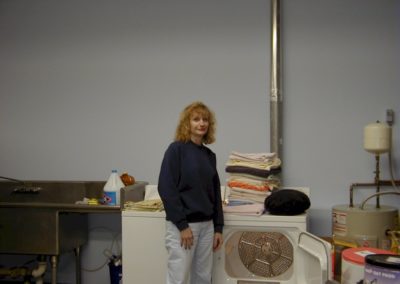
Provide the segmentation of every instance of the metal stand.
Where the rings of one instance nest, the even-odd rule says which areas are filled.
[[[81,252],[80,254],[81,249],[80,247],[76,247],[74,250],[75,255],[76,273],[76,284],[81,284]],[[57,269],[58,263],[57,265],[58,259],[56,255],[54,255],[50,257],[51,269],[51,284],[57,284]]]
[[[53,255],[52,257],[51,255],[51,261],[50,259],[51,265],[51,270],[52,278],[51,283],[53,284],[57,284],[57,256]]]
[[[76,272],[76,284],[80,284],[81,282],[81,262],[80,247],[78,247],[74,249],[75,256]]]

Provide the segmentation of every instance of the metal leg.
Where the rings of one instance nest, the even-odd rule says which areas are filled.
[[[51,267],[52,279],[51,283],[53,284],[57,284],[57,256],[53,255],[52,257],[51,255]]]
[[[75,255],[76,273],[76,284],[80,284],[81,282],[81,262],[80,247],[78,247],[74,249]]]

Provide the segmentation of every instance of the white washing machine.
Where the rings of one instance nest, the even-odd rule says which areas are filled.
[[[164,284],[165,282],[167,253],[165,247],[165,212],[149,212],[127,211],[122,211],[122,252],[123,274],[123,283],[130,284]]]
[[[214,254],[213,283],[220,284],[267,284],[319,284],[324,283],[331,278],[331,271],[330,244],[306,232],[307,222],[307,214],[295,216],[282,216],[264,215],[257,217],[225,214],[224,243],[223,248]],[[122,211],[122,218],[123,283],[145,283],[160,284],[165,283],[166,268],[165,231],[165,212],[150,212]]]

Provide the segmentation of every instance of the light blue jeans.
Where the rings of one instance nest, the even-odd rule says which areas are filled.
[[[168,254],[167,284],[210,284],[212,271],[213,253],[214,226],[212,221],[189,223],[189,225],[193,233],[194,239],[193,246],[187,250],[181,247],[180,241],[181,243],[180,233],[176,226],[171,221],[166,221],[166,247]]]

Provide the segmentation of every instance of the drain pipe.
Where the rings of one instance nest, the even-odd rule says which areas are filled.
[[[46,271],[47,267],[47,261],[42,257],[43,258],[39,260],[37,268],[33,269],[32,271],[32,275],[35,279],[35,283],[38,284],[43,284],[43,277]]]
[[[281,57],[280,24],[280,0],[271,0],[271,46],[271,59],[270,82],[271,89],[270,96],[270,152],[277,153],[278,157],[282,160],[282,113],[282,103],[281,80]]]

